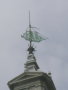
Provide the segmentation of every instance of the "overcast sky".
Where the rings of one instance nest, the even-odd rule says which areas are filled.
[[[35,55],[37,59],[37,62],[40,68],[40,70],[46,73],[51,72],[52,74],[52,78],[56,87],[57,90],[68,90],[68,0],[0,0],[0,90],[9,90],[7,83],[9,81],[20,74],[24,72],[24,64],[27,60],[27,54],[28,42],[21,38],[21,34],[25,32],[27,27],[28,27],[29,18],[28,17],[29,9],[31,13],[31,22],[32,26],[35,26],[39,28],[37,31],[41,33],[43,35],[48,37],[49,39],[40,43],[34,43],[34,47],[36,47],[36,50]]]

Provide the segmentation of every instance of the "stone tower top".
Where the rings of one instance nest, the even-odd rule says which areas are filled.
[[[55,86],[52,79],[50,75],[51,75],[51,73],[47,73],[49,74],[42,72],[40,72],[38,71],[39,67],[36,61],[36,59],[34,55],[35,48],[33,47],[32,42],[39,42],[43,40],[44,40],[39,34],[38,32],[34,31],[32,31],[33,26],[32,28],[30,23],[29,21],[29,29],[28,27],[29,31],[25,31],[27,32],[25,33],[21,36],[30,42],[30,44],[28,50],[27,49],[28,53],[27,60],[25,64],[25,69],[24,73],[21,74],[10,81],[9,80],[8,85],[10,89],[11,90],[56,90]]]

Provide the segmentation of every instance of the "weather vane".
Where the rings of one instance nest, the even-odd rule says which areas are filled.
[[[30,11],[29,13],[29,24],[28,31],[27,29],[25,33],[22,33],[24,34],[20,36],[23,38],[24,38],[24,39],[29,41],[30,43],[29,48],[27,49],[29,52],[29,54],[34,54],[32,53],[36,50],[35,49],[32,44],[32,42],[41,42],[42,40],[46,40],[48,38],[46,37],[47,38],[42,37],[40,33],[32,29],[37,27],[32,27],[30,21]]]

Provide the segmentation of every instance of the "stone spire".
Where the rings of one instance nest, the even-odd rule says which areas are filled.
[[[29,54],[27,58],[27,62],[25,64],[25,72],[31,72],[32,71],[33,72],[38,70],[39,68],[38,63],[37,65],[36,59],[34,55],[35,54]]]

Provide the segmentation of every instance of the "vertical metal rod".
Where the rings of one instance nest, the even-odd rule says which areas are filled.
[[[31,33],[31,28],[30,17],[30,10],[29,13],[29,25],[30,35]],[[32,45],[32,41],[30,41],[30,48]],[[30,37],[31,39],[31,34]]]
[[[30,17],[30,10],[29,13],[29,28],[31,28]]]

